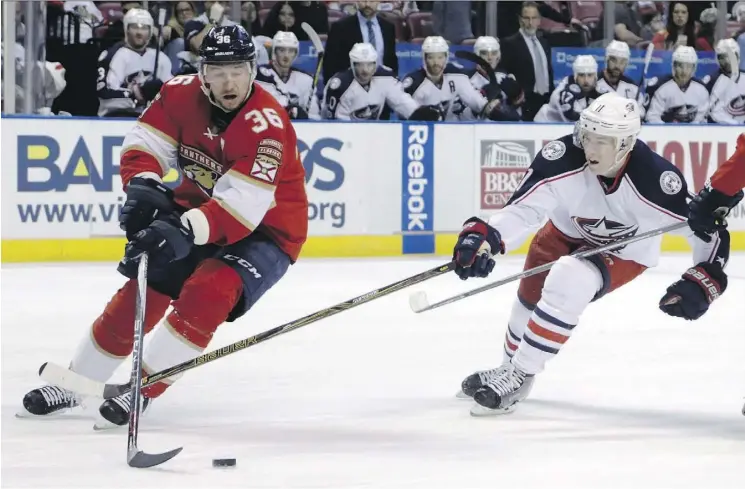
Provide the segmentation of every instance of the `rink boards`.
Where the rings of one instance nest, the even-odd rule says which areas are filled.
[[[302,122],[295,125],[304,166],[309,200],[309,238],[302,255],[318,257],[389,256],[416,254],[450,255],[457,231],[465,219],[473,215],[485,216],[502,206],[516,188],[534,156],[546,142],[571,132],[573,126],[560,124],[430,123],[387,122],[369,123]],[[134,121],[75,118],[2,117],[2,262],[119,260],[124,242],[117,224],[118,210],[124,199],[118,167],[122,140]],[[692,190],[699,190],[716,168],[732,153],[741,128],[709,125],[656,125],[643,127],[641,138],[680,168]],[[730,220],[734,249],[745,250],[745,204],[738,205]],[[682,251],[689,248],[684,238],[666,236],[662,243],[664,251]],[[165,177],[169,185],[177,185],[181,176],[174,170]]]

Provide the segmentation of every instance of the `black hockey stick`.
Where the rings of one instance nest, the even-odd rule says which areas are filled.
[[[293,321],[204,354],[197,357],[154,374],[142,377],[140,387],[145,387],[172,376],[224,357],[252,346],[310,324],[388,295],[392,293],[417,284],[452,271],[455,267],[454,263],[450,262],[348,300]],[[98,397],[109,399],[130,391],[137,382],[136,378],[125,384],[106,384],[90,379],[51,362],[47,362],[40,367],[39,376],[47,382],[83,395]]]
[[[554,261],[519,273],[438,302],[430,304],[425,291],[419,291],[410,295],[409,300],[411,309],[416,313],[420,313],[441,307],[481,293],[517,280],[539,274],[548,270],[557,262]],[[610,250],[625,246],[632,243],[679,229],[688,226],[688,222],[680,222],[660,228],[648,231],[627,239],[618,241],[596,248],[577,253],[570,255],[579,258],[585,258]]]
[[[129,383],[134,386],[130,399],[130,411],[128,429],[127,463],[130,467],[141,468],[153,467],[169,460],[182,451],[182,447],[164,453],[150,454],[138,449],[137,442],[139,427],[139,420],[141,412],[141,400],[142,359],[144,336],[144,328],[146,304],[148,254],[143,252],[138,268],[136,305],[134,326],[135,330],[132,357],[132,369]]]
[[[313,28],[308,23],[303,22],[300,27],[305,31],[313,45],[317,53],[317,64],[313,79],[312,85],[309,96],[304,108],[306,113],[310,114],[310,108],[320,79],[325,53],[325,49],[319,36]]]
[[[158,79],[158,69],[159,59],[161,48],[161,44],[163,40],[163,32],[166,14],[166,8],[160,8],[158,17],[159,27],[158,39],[157,40],[155,58],[154,64],[153,79]]]
[[[461,50],[455,51],[455,56],[459,58],[464,60],[469,61],[479,66],[486,74],[490,84],[497,86],[497,80],[495,72],[491,65],[485,60],[473,52],[469,51]]]

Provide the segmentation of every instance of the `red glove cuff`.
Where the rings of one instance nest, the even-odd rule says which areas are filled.
[[[683,274],[683,278],[698,284],[704,292],[707,298],[708,303],[711,304],[715,299],[719,298],[722,292],[722,288],[721,284],[711,277],[711,276],[704,268],[697,266],[689,269]]]

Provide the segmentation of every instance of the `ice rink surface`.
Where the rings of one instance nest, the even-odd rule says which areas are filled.
[[[695,323],[667,317],[656,306],[665,289],[689,264],[688,255],[665,256],[659,267],[589,307],[567,345],[538,378],[530,397],[510,416],[476,419],[469,415],[470,402],[453,398],[463,378],[477,369],[498,366],[502,357],[502,340],[517,284],[512,284],[434,311],[417,315],[407,307],[408,292],[425,289],[433,302],[486,282],[475,279],[464,283],[451,274],[322,321],[189,372],[157,402],[141,422],[140,446],[151,453],[184,445],[182,454],[156,469],[131,469],[126,464],[126,431],[93,432],[91,418],[81,415],[45,420],[15,419],[24,392],[39,385],[37,369],[47,359],[66,365],[79,339],[123,280],[112,265],[5,266],[2,270],[2,487],[73,487],[414,488],[739,488],[745,488],[745,417],[740,414],[745,395],[745,254],[734,254],[729,267],[730,287],[703,318]],[[227,344],[435,266],[444,260],[370,260],[305,260],[292,267],[284,279],[238,322],[221,326],[211,347]],[[490,281],[520,270],[522,257],[500,259]],[[234,469],[212,469],[210,459],[232,457],[239,461]],[[128,361],[116,374],[116,380],[127,380]]]

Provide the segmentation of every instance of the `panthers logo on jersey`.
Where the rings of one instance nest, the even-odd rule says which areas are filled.
[[[180,144],[179,151],[178,165],[182,168],[184,176],[195,183],[198,188],[203,191],[206,195],[211,196],[216,182],[220,178],[223,173],[223,166],[219,163],[201,151],[197,149]]]
[[[604,217],[599,219],[585,218],[574,216],[571,220],[585,241],[598,246],[603,246],[621,240],[633,237],[638,231],[638,224],[627,225],[614,221],[609,220]],[[617,251],[625,247],[620,247],[613,251]]]

